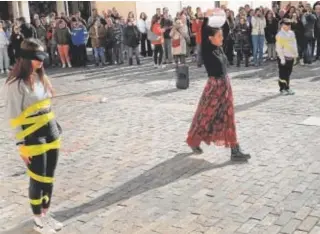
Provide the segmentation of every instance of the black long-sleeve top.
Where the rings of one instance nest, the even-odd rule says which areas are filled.
[[[208,24],[208,18],[206,17],[203,22],[202,29],[202,42],[201,46],[202,52],[203,62],[209,77],[213,77],[217,79],[225,78],[227,74],[227,59],[223,51],[222,47],[219,47],[214,45],[213,46],[208,37],[212,35],[212,29]]]

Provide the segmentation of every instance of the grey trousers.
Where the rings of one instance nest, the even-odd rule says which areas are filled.
[[[123,51],[123,47],[122,43],[118,44],[115,44],[113,50],[113,55],[114,53],[113,58],[114,56],[113,61],[116,61],[119,65],[119,63],[123,63],[124,59],[123,57],[124,57]]]
[[[269,58],[271,58],[276,59],[277,57],[276,53],[275,44],[271,43],[273,44],[267,44],[268,59]]]
[[[197,44],[197,65],[199,65],[199,66],[203,64],[202,55],[201,44]]]
[[[172,53],[172,43],[171,39],[164,39],[164,61],[167,62],[172,63],[173,58]]]
[[[3,47],[5,48],[0,48],[0,70],[8,69],[10,64],[9,63],[8,48],[9,47]]]
[[[58,63],[57,48],[57,44],[51,44],[50,47],[50,51],[49,51],[50,53],[51,65],[56,65]]]
[[[132,47],[128,47],[128,55],[129,59],[132,59],[134,53],[135,55],[135,57],[138,62],[139,58],[139,46],[138,46],[134,48]]]

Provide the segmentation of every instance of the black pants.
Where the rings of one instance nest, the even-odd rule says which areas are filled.
[[[109,45],[111,46],[107,46],[106,49],[106,62],[110,65],[114,64],[113,57],[113,46]]]
[[[73,65],[77,67],[84,66],[86,65],[87,55],[86,51],[86,47],[83,43],[83,45],[73,45],[72,50],[72,59]]]
[[[237,66],[240,66],[241,61],[244,56],[245,59],[245,66],[248,67],[249,63],[249,58],[248,53],[244,53],[244,52],[240,50],[238,51],[237,52]]]
[[[34,156],[31,158],[31,162],[28,166],[28,169],[33,173],[39,176],[54,177],[54,173],[57,165],[59,153],[59,149],[52,149],[41,155]],[[31,202],[37,200],[39,200],[46,196],[50,199],[48,201],[44,200],[39,204],[31,204],[32,210],[35,215],[39,215],[42,213],[42,209],[48,209],[50,206],[52,198],[53,183],[46,183],[40,182],[30,177],[29,192],[29,198]],[[25,138],[25,145],[40,145],[46,143],[50,143],[58,139],[61,132],[60,128],[55,120],[50,122]],[[27,126],[23,126],[23,129],[27,128]]]
[[[146,57],[148,55],[150,57],[151,57],[153,53],[152,52],[151,42],[147,39],[147,34],[142,34],[141,37],[141,56]],[[147,51],[146,48],[146,43],[147,45]]]
[[[161,44],[157,44],[159,45],[155,45],[154,48],[154,62],[156,65],[160,65],[162,64],[163,54],[164,50],[163,52],[163,48]]]
[[[223,44],[224,51],[230,64],[233,64],[234,54],[234,43],[232,39],[230,38],[229,38],[224,41],[224,46]]]
[[[280,91],[285,90],[289,90],[290,88],[290,78],[292,71],[293,67],[294,59],[286,59],[286,62],[283,66],[281,63],[280,59],[278,58],[279,76],[279,83]]]
[[[320,57],[320,34],[316,39],[317,43],[316,58],[319,59]]]

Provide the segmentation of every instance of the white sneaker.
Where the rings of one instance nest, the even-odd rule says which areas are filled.
[[[46,225],[47,224],[56,231],[60,231],[63,227],[63,224],[56,220],[48,214],[47,215],[43,217],[45,221]]]
[[[301,60],[300,58],[300,65],[304,66],[305,65],[302,58]]]
[[[71,68],[72,67],[71,63],[68,63],[68,67]]]
[[[44,215],[43,217],[35,217],[34,220],[34,227],[33,229],[37,232],[41,234],[56,234],[57,232],[50,226],[49,225],[45,219]]]
[[[0,74],[4,74],[4,70],[0,70]]]
[[[62,68],[66,68],[66,64],[62,64]]]
[[[4,69],[4,73],[8,73],[8,70],[6,69]]]
[[[161,67],[162,68],[166,68],[166,65],[162,64]]]
[[[154,68],[158,68],[160,67],[156,64],[154,64]]]

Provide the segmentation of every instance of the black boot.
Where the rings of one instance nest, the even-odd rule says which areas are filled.
[[[240,67],[240,64],[241,62],[239,58],[237,60],[237,67]]]
[[[200,146],[196,147],[191,147],[192,150],[194,154],[202,154],[203,152],[203,151]]]
[[[137,59],[137,65],[141,65],[140,59]]]
[[[133,59],[131,58],[129,58],[129,65],[132,66],[133,64]]]
[[[249,60],[248,55],[246,55],[245,60],[245,67],[248,67],[249,65]]]
[[[243,153],[239,145],[236,146],[231,149],[231,160],[234,161],[247,161],[251,158],[250,154],[247,154]]]

